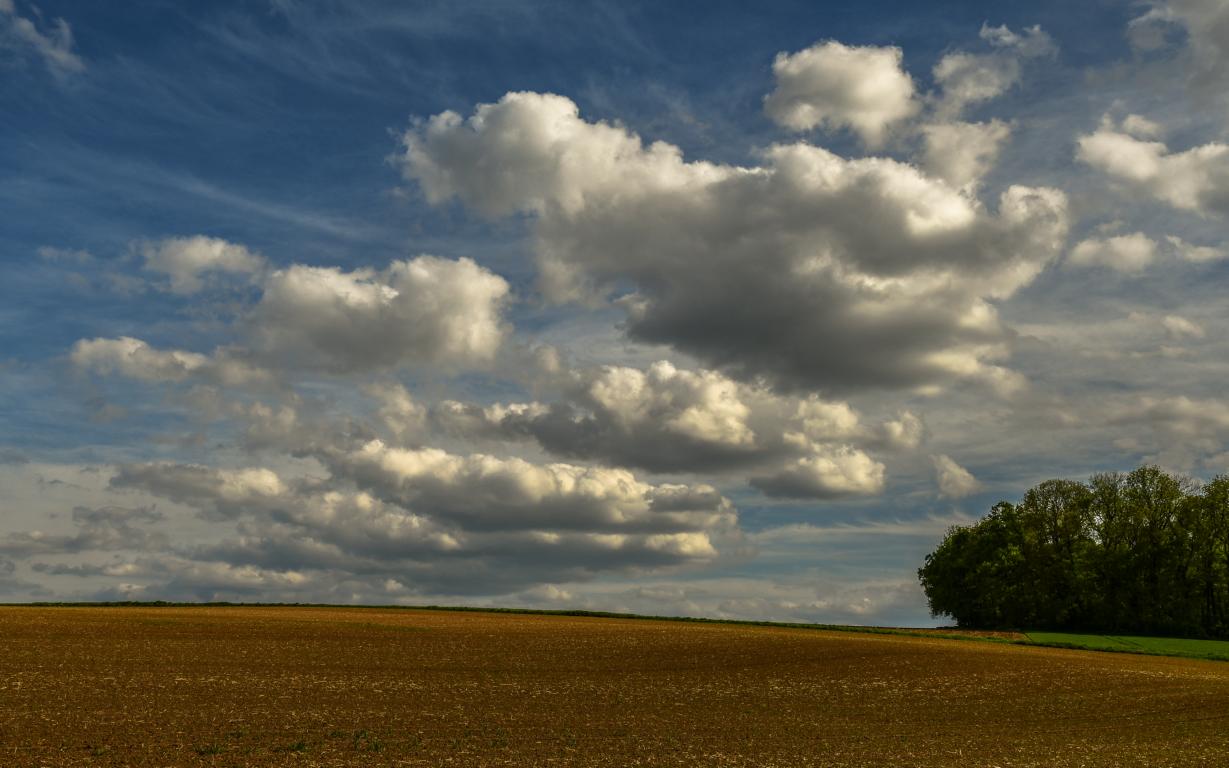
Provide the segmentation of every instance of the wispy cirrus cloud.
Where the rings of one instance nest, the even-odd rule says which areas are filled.
[[[30,6],[32,17],[23,14],[16,0],[0,0],[0,50],[7,50],[20,59],[33,58],[38,60],[55,75],[61,77],[83,72],[86,68],[85,61],[74,51],[75,43],[71,25],[61,17],[47,22],[35,6]]]

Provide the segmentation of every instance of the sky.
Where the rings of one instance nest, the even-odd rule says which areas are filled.
[[[1154,464],[1200,481],[1229,471],[1229,325],[1223,297],[1229,270],[1229,3],[1219,0],[1040,2],[311,2],[113,3],[0,0],[0,601],[165,599],[569,608],[732,618],[933,626],[915,571],[945,533],[1043,480]]]

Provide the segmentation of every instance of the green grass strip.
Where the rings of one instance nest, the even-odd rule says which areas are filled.
[[[1113,635],[1103,635],[1053,632],[1027,632],[1028,644],[1042,646],[1163,656],[1229,661],[1229,641],[1200,639]]]

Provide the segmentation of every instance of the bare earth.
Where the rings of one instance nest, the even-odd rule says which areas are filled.
[[[936,639],[807,630],[576,617],[363,609],[211,608],[0,608],[0,766],[291,766],[382,765],[529,766],[1229,766],[1229,663],[1061,650]]]

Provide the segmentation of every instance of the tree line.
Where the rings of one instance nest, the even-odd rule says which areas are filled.
[[[975,525],[952,527],[918,572],[932,615],[952,617],[961,628],[1018,628],[1150,634],[1201,637],[1229,637],[1229,476],[1222,474],[1203,486],[1148,465],[1127,473],[1098,473],[1085,482],[1058,479],[1046,481],[1027,491],[1019,503],[999,502]]]

